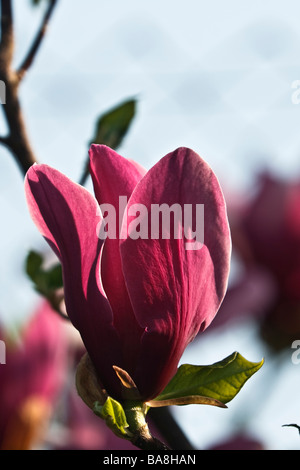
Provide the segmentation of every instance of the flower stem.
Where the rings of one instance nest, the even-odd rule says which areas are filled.
[[[145,419],[145,413],[142,405],[135,403],[130,404],[130,402],[125,405],[124,409],[129,426],[130,431],[133,435],[130,441],[137,447],[142,450],[170,450],[167,445],[151,435],[148,425]]]

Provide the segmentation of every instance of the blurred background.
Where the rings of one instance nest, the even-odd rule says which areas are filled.
[[[264,366],[247,384],[226,410],[196,405],[171,409],[174,415],[196,448],[214,448],[239,434],[252,446],[267,449],[300,449],[299,430],[282,425],[300,422],[300,365],[292,362],[292,342],[300,339],[300,108],[293,97],[295,80],[300,80],[300,42],[299,23],[300,5],[296,0],[276,1],[201,0],[140,2],[136,0],[84,1],[59,0],[39,54],[21,86],[20,96],[30,139],[38,160],[55,167],[76,181],[80,179],[97,118],[111,108],[130,98],[137,99],[136,114],[118,152],[149,168],[163,156],[179,146],[191,147],[209,163],[219,179],[226,198],[233,235],[233,257],[228,298],[219,312],[219,319],[186,350],[181,363],[212,364],[237,350],[250,361],[266,360]],[[24,272],[24,261],[29,250],[47,250],[46,244],[41,238],[29,216],[25,202],[22,174],[8,150],[0,146],[1,265],[0,274],[0,313],[2,327],[12,330],[31,319],[41,300]],[[29,1],[13,2],[16,40],[14,63],[19,64],[31,43],[47,4],[46,0],[35,7]],[[51,425],[39,446],[52,446],[50,436],[55,422],[50,418]],[[0,122],[4,134],[7,125],[3,118]]]

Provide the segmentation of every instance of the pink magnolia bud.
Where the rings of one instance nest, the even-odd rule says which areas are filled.
[[[103,386],[112,397],[122,398],[121,385],[113,366],[128,372],[144,401],[154,398],[163,390],[176,371],[179,360],[189,342],[211,323],[224,297],[228,280],[231,246],[225,203],[219,184],[211,168],[192,149],[180,148],[165,156],[147,172],[107,147],[94,144],[90,150],[90,167],[96,199],[87,190],[47,165],[34,165],[27,173],[25,184],[27,200],[31,215],[39,230],[62,262],[66,306],[69,317],[81,336]],[[197,206],[204,209],[200,236],[194,225],[184,226],[183,221],[174,217],[161,236],[152,236],[156,227],[151,226],[151,209],[164,204],[170,209],[174,204],[178,210]],[[100,213],[98,203],[103,211],[113,208],[112,214],[116,214],[114,230],[108,230],[108,237],[99,225],[106,217]],[[189,244],[188,233],[195,235],[196,242]]]

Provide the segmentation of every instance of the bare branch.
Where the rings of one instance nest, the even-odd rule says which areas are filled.
[[[3,106],[3,110],[8,126],[8,136],[0,138],[0,143],[4,145],[9,149],[16,160],[23,174],[25,174],[28,169],[36,160],[29,141],[19,98],[18,93],[18,82],[16,73],[11,67],[14,49],[14,36],[13,19],[12,4],[11,0],[0,0],[1,12],[1,32],[0,55],[0,79],[5,83],[6,101]]]
[[[13,17],[11,0],[0,0],[1,12],[1,32],[0,55],[0,69],[2,74],[7,73],[12,61],[13,55],[14,46],[13,25]]]
[[[3,142],[10,151],[17,162],[21,170],[24,175],[33,163],[37,162],[36,158],[29,139],[23,114],[18,94],[18,87],[15,78],[13,74],[8,74],[6,81],[6,103],[3,107],[3,111],[8,125],[9,133]]]
[[[55,7],[57,3],[57,0],[50,0],[49,5],[46,11],[44,16],[39,30],[25,58],[20,66],[17,70],[17,75],[20,82],[32,64],[40,47],[45,36],[49,21],[51,17]]]
[[[149,418],[155,425],[158,430],[161,434],[167,441],[170,446],[173,450],[195,450],[192,444],[177,423],[172,414],[169,407],[164,407],[162,408],[150,408],[148,414]]]
[[[0,144],[2,144],[8,147],[10,146],[10,141],[9,137],[0,136]]]

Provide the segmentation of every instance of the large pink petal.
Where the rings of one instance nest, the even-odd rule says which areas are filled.
[[[117,391],[119,386],[112,368],[112,364],[123,365],[118,345],[118,337],[116,331],[113,327],[113,316],[108,302],[102,290],[99,273],[99,260],[102,241],[97,238],[96,229],[99,219],[98,204],[91,194],[81,186],[73,182],[58,171],[46,165],[35,165],[28,170],[25,182],[25,188],[28,206],[32,217],[39,230],[59,257],[62,264],[63,270],[65,301],[68,314],[73,324],[80,332],[86,347],[104,383],[110,390]]]
[[[104,145],[100,145],[92,144],[89,151],[90,161],[90,169],[95,191],[95,195],[99,204],[108,203],[112,204],[114,207],[118,207],[119,196],[125,196],[129,198],[133,190],[137,184],[146,173],[146,170],[140,165],[121,156],[114,150]]]
[[[116,238],[113,239],[108,236],[104,245],[101,263],[101,274],[103,286],[106,294],[114,313],[114,325],[120,334],[124,356],[126,359],[126,371],[131,372],[138,351],[140,342],[139,340],[143,331],[137,322],[133,312],[124,280],[119,249],[119,238],[120,224],[119,215],[122,223],[123,212],[122,208],[119,204],[119,197],[123,195],[125,204],[123,210],[136,185],[146,172],[142,167],[124,158],[110,148],[103,145],[92,145],[90,151],[90,169],[94,187],[95,194],[99,204],[111,204],[114,208],[116,212]]]
[[[136,204],[144,204],[148,211],[148,222],[150,226],[151,204],[185,204],[204,204],[204,246],[198,250],[186,250],[185,239],[161,239],[149,239],[140,238],[133,240],[130,229],[133,217],[128,216],[126,225],[124,222],[122,237],[129,233],[125,240],[120,240],[120,246],[124,276],[135,314],[140,324],[145,330],[142,340],[141,351],[134,379],[142,394],[147,398],[154,396],[162,390],[175,372],[179,360],[186,346],[200,330],[204,330],[214,318],[226,291],[230,263],[231,243],[224,198],[218,182],[214,174],[207,164],[193,151],[185,148],[179,148],[162,159],[148,172],[136,187],[129,201],[128,210]],[[182,225],[176,227],[178,236],[182,235]]]

